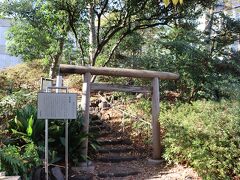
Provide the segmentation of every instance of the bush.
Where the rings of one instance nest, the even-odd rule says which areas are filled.
[[[134,139],[138,138],[138,142],[139,144],[141,140],[145,145],[149,145],[147,144],[152,143],[148,140],[151,139],[151,114],[150,116],[151,110],[151,101],[144,99],[140,99],[142,100],[138,100],[133,103],[127,108],[130,116],[129,115],[129,119],[126,123],[127,125],[130,124],[131,126],[131,131],[132,129],[131,135],[132,135]]]
[[[161,117],[160,118],[165,129],[164,142],[165,147],[164,158],[170,162],[179,163],[186,163],[190,165],[205,179],[229,179],[235,176],[240,176],[240,163],[239,165],[240,156],[240,102],[221,101],[220,103],[209,101],[197,101],[192,104],[183,104],[171,106],[166,104],[162,105]]]
[[[36,106],[32,105],[28,105],[23,108],[16,111],[16,116],[6,124],[8,124],[9,136],[11,133],[11,141],[21,146],[26,144],[27,143],[32,141],[34,144],[39,145],[43,144],[44,138],[44,121],[42,120],[38,120],[37,117],[37,111]]]
[[[8,137],[4,137],[3,143],[6,144],[17,145],[21,147],[32,142],[37,145],[39,150],[39,154],[43,155],[42,152],[44,144],[44,120],[37,119],[37,111],[36,106],[31,105],[27,105],[21,109],[18,109],[15,114],[16,116],[11,120],[7,123],[8,131]],[[62,120],[49,120],[49,150],[50,162],[54,163],[64,159],[65,133],[65,122]],[[82,141],[88,136],[82,132],[82,117],[80,112],[78,112],[78,118],[75,120],[69,120],[69,153],[70,161],[77,163],[84,159],[79,153],[79,149],[81,149]]]
[[[0,149],[0,162],[1,160],[0,167],[0,171],[6,171],[7,176],[8,175],[18,175],[22,176],[23,179],[27,179],[31,177],[32,169],[33,168],[38,166],[42,164],[37,151],[37,147],[32,142],[28,144],[25,144],[27,145],[21,147],[13,145],[3,145]]]
[[[79,89],[83,88],[82,87],[82,76],[80,75],[72,74],[74,75],[70,75],[66,78],[65,79],[64,84],[69,87]]]
[[[42,66],[40,61],[32,61],[34,62],[23,63],[7,69],[0,71],[0,82],[5,82],[0,84],[0,89],[2,89],[11,93],[11,92],[18,91],[22,89],[33,91],[35,91],[39,90],[40,84],[40,78],[45,76],[46,78],[47,74],[43,72],[43,66]]]
[[[35,92],[30,92],[22,90],[20,90],[2,98],[0,101],[0,118],[4,120],[7,120],[13,117],[17,110],[22,108],[29,104],[35,104],[36,102],[37,96]],[[1,121],[0,123],[1,125]]]

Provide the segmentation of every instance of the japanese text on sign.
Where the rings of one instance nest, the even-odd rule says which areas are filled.
[[[38,119],[76,119],[77,117],[77,94],[71,93],[38,93]]]

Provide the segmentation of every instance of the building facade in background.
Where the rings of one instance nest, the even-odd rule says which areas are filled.
[[[11,26],[10,21],[9,19],[0,19],[0,70],[5,68],[17,65],[17,64],[21,63],[21,59],[19,57],[15,57],[8,54],[6,50],[6,37],[5,39],[6,32],[10,27]]]
[[[231,16],[231,17],[235,19],[240,20],[240,0],[230,0],[228,1],[230,2],[225,4],[225,10],[226,8],[225,12]],[[240,51],[240,36],[237,42],[236,40],[233,45],[230,47],[235,51]]]

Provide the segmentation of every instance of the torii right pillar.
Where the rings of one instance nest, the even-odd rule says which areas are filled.
[[[161,159],[161,140],[160,125],[159,120],[160,108],[160,104],[159,87],[159,78],[155,77],[152,81],[152,144],[153,150],[152,155],[152,159],[153,161],[157,160],[156,161]]]

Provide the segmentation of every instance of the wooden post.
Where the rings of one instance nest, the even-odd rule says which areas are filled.
[[[161,148],[160,139],[161,141],[160,134],[160,126],[159,119],[160,107],[159,102],[160,104],[159,97],[159,80],[156,76],[152,81],[153,90],[152,95],[152,137],[153,149],[153,153],[152,155],[154,160],[159,160],[161,157]]]
[[[88,134],[89,130],[89,115],[90,97],[90,87],[91,73],[88,72],[84,74],[83,79],[82,94],[82,98],[81,105],[83,113],[83,131]],[[83,149],[81,151],[82,155],[87,158],[88,150],[88,138],[86,138],[86,139],[83,143]]]

